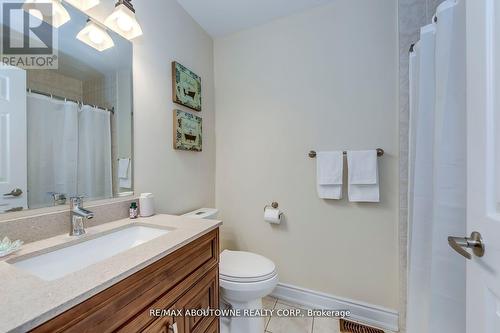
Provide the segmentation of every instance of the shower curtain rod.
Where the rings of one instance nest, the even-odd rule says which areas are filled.
[[[87,104],[82,101],[75,100],[60,96],[55,95],[48,93],[43,92],[28,88],[27,91],[31,93],[37,94],[45,96],[64,101],[68,101],[83,105],[87,105],[92,106],[101,110],[110,112],[114,114],[114,107],[110,109],[96,105],[91,104]]]

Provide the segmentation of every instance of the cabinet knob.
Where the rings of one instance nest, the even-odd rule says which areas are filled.
[[[177,323],[176,322],[174,323],[170,325],[169,324],[168,332],[171,333],[178,333]]]

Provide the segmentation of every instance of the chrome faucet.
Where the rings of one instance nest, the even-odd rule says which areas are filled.
[[[90,211],[85,209],[82,207],[83,203],[83,197],[70,197],[70,215],[71,223],[70,236],[78,236],[82,235],[86,233],[84,224],[84,220],[92,219],[94,217],[94,213]]]

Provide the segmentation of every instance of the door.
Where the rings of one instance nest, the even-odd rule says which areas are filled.
[[[0,212],[21,210],[27,208],[27,150],[26,95],[26,72],[22,69],[3,65],[0,69]]]
[[[496,0],[466,0],[467,20],[467,177],[467,223],[468,235],[475,231],[476,241],[481,234],[484,245],[484,256],[481,257],[481,248],[473,241],[466,245],[475,248],[475,254],[468,248],[472,260],[467,260],[467,333],[500,333],[500,2]]]

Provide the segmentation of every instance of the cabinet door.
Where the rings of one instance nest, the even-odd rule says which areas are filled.
[[[205,333],[219,333],[219,319],[217,318],[215,319],[214,319],[209,327],[206,331]]]
[[[175,307],[179,309],[183,309],[185,314],[188,311],[204,309],[217,309],[219,306],[219,297],[218,292],[219,288],[218,283],[218,269],[213,269],[192,288],[177,302]],[[213,316],[189,316],[187,315],[183,317],[184,323],[182,333],[198,333],[213,332],[208,328],[214,320],[218,320],[218,318]],[[218,331],[218,325],[216,331]],[[181,318],[176,319],[181,320]]]
[[[162,317],[154,322],[149,326],[145,328],[142,332],[145,333],[178,333],[177,323],[175,322],[173,317]]]

